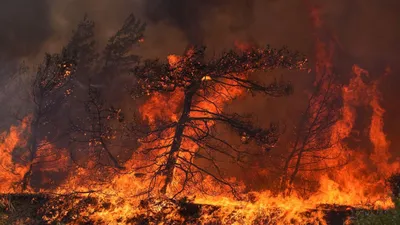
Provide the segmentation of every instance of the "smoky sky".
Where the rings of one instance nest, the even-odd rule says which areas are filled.
[[[52,31],[50,23],[50,9],[46,0],[6,0],[0,2],[0,60],[10,60],[31,55],[39,51],[42,46],[42,43],[50,36]]]
[[[149,20],[156,23],[162,21],[166,21],[172,25],[177,27],[183,31],[191,44],[200,44],[204,41],[205,33],[203,21],[213,13],[220,11],[229,10],[228,13],[238,18],[235,23],[228,25],[233,31],[242,29],[249,25],[252,21],[252,17],[254,2],[253,0],[239,0],[235,1],[221,0],[194,0],[190,1],[184,0],[149,0],[145,2],[145,13]],[[238,6],[236,9],[230,6]]]
[[[291,0],[173,0],[121,0],[117,1],[99,0],[34,0],[8,0],[0,2],[0,58],[9,58],[24,57],[37,53],[44,48],[42,43],[49,41],[50,37],[56,37],[53,41],[60,39],[67,40],[72,30],[83,17],[85,13],[97,23],[98,34],[109,35],[118,28],[128,14],[132,12],[148,24],[147,38],[158,42],[163,42],[172,36],[176,42],[200,43],[204,42],[213,45],[224,45],[230,37],[237,38],[250,37],[258,43],[277,45],[285,45],[308,54],[312,54],[313,39],[308,10],[303,1]],[[400,37],[400,2],[396,0],[360,0],[348,1],[344,0],[328,1],[313,0],[312,3],[320,7],[325,27],[331,34],[336,35],[344,52],[359,62],[372,65],[378,61],[380,65],[386,61],[393,63],[397,61],[395,54],[400,51],[399,41]],[[179,37],[179,32],[183,34],[184,40]],[[152,45],[158,44],[154,41]]]

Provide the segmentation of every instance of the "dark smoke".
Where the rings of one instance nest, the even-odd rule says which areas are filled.
[[[14,0],[10,1],[0,1],[0,60],[5,60],[9,61],[21,57],[29,56],[38,52],[41,48],[43,43],[52,33],[50,15],[50,9],[46,0],[37,0],[33,1],[29,0]]]
[[[0,111],[1,122],[0,120],[0,129],[7,129],[11,123],[10,119],[10,109],[15,107],[16,105],[20,105],[21,99],[17,99],[16,86],[21,90],[22,83],[17,80],[17,76],[20,70],[20,62],[21,58],[28,58],[37,54],[41,49],[45,41],[52,35],[50,12],[50,8],[46,0],[37,0],[33,1],[29,0],[8,0],[0,2],[0,103],[4,106]]]
[[[232,31],[243,29],[251,25],[253,12],[254,0],[240,0],[236,1],[220,0],[194,0],[190,1],[182,0],[149,0],[145,2],[145,12],[148,18],[152,22],[157,23],[161,21],[166,21],[170,24],[180,29],[185,35],[191,44],[202,44],[206,35],[204,26],[206,26],[203,20],[214,13],[222,13],[228,10],[228,14],[233,17],[238,17],[234,24],[229,24]]]

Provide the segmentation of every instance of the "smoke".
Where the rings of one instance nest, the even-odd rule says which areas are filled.
[[[51,35],[52,31],[50,24],[50,9],[46,0],[39,0],[35,1],[25,0],[15,0],[11,1],[2,1],[0,4],[0,52],[0,60],[5,60],[9,61],[21,57],[25,57],[37,53],[40,49],[44,41]]]
[[[228,26],[232,32],[244,29],[252,23],[254,0],[240,0],[236,1],[218,0],[195,0],[191,1],[179,0],[150,0],[145,2],[144,10],[147,17],[151,22],[157,23],[162,21],[176,27],[182,31],[191,44],[202,44],[207,34],[205,27],[209,25],[204,23],[207,18],[212,17],[216,14],[220,13],[230,15],[228,16],[237,18],[230,24]]]
[[[274,45],[285,45],[309,54],[312,53],[313,31],[310,23],[308,10],[303,1],[264,0],[240,0],[236,1],[222,0],[123,0],[117,1],[97,0],[68,0],[64,1],[58,0],[53,1],[39,0],[34,2],[27,0],[16,0],[14,1],[1,1],[0,6],[0,59],[8,59],[31,56],[47,50],[54,50],[62,46],[62,42],[67,40],[72,30],[85,14],[97,22],[97,35],[104,40],[116,30],[129,13],[133,12],[138,17],[147,22],[149,26],[146,36],[158,47],[156,41],[163,42],[168,39],[175,39],[174,46],[181,47],[181,42],[194,44],[205,43],[214,46],[220,45],[227,47],[232,44],[233,39],[251,39],[260,44],[270,43]],[[376,0],[366,0],[325,2],[314,0],[313,4],[320,6],[326,30],[337,36],[343,51],[350,57],[354,58],[360,63],[371,64],[394,63],[400,49],[398,42],[400,36],[400,32],[397,28],[400,23],[400,19],[397,12],[400,8],[400,3],[395,0],[380,1]]]
[[[1,92],[0,101],[3,97],[3,92],[5,91],[5,87],[12,77],[18,70],[19,61],[23,58],[25,59],[33,56],[42,48],[43,44],[49,37],[52,33],[52,29],[50,25],[50,8],[45,0],[30,1],[30,0],[15,0],[11,1],[2,1],[0,4],[0,84]]]

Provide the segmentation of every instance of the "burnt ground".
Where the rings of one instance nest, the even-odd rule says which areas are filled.
[[[102,221],[94,221],[89,218],[90,214],[87,209],[92,208],[100,210],[107,210],[113,207],[111,203],[99,200],[92,197],[84,197],[76,195],[60,196],[40,194],[2,194],[0,197],[0,225],[45,225],[49,224],[53,225],[70,224],[86,225],[107,224]],[[219,208],[215,206],[194,204],[186,199],[176,200],[163,200],[163,209],[156,212],[153,209],[155,204],[157,204],[155,200],[150,199],[141,202],[138,207],[144,213],[135,214],[128,218],[116,219],[122,224],[133,224],[143,225],[158,224],[162,222],[169,225],[188,224],[200,224],[200,216],[206,214],[211,218],[215,218],[208,225],[218,225],[223,224],[216,215]],[[342,225],[351,214],[358,210],[363,210],[341,205],[320,205],[318,209],[310,210],[304,214],[311,214],[319,210],[324,212],[327,223],[331,225]],[[277,220],[273,218],[273,213],[270,218],[260,218],[256,220],[255,224],[276,224]],[[174,213],[177,217],[168,217],[169,213]],[[53,218],[46,222],[45,218]]]

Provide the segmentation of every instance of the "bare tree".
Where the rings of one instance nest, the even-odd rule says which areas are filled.
[[[71,115],[69,134],[72,147],[70,149],[72,158],[74,152],[78,150],[85,155],[87,159],[101,167],[106,167],[111,166],[120,170],[124,168],[118,158],[118,156],[113,154],[112,148],[118,145],[114,142],[121,142],[120,138],[122,134],[122,127],[124,120],[122,112],[106,100],[107,95],[115,95],[109,85],[122,74],[129,72],[131,67],[138,63],[140,59],[139,55],[134,54],[133,48],[143,40],[143,35],[145,28],[145,24],[138,20],[131,14],[125,21],[122,26],[108,41],[104,49],[92,62],[93,66],[79,82],[84,92],[76,105],[84,105],[84,112],[78,110]],[[111,163],[104,163],[106,161]]]
[[[182,177],[182,187],[174,194],[180,194],[189,182],[198,182],[206,174],[221,183],[229,186],[234,190],[233,186],[224,177],[214,157],[215,153],[223,154],[237,163],[247,153],[228,141],[220,138],[216,131],[214,124],[218,123],[226,125],[241,135],[244,142],[254,142],[267,148],[273,147],[278,140],[279,134],[278,126],[272,125],[268,128],[259,127],[253,124],[249,117],[224,113],[221,106],[216,103],[216,99],[221,98],[233,100],[235,95],[230,93],[231,87],[254,93],[262,93],[268,96],[277,97],[284,96],[293,92],[290,83],[276,81],[269,84],[264,84],[245,76],[254,71],[269,71],[277,68],[294,69],[303,69],[306,62],[298,53],[292,52],[284,48],[279,50],[273,49],[268,46],[264,48],[251,48],[245,51],[232,51],[225,52],[206,61],[204,47],[191,48],[184,57],[171,64],[162,62],[158,60],[148,60],[133,69],[133,73],[139,83],[133,95],[137,97],[155,94],[169,94],[173,92],[182,91],[181,109],[177,121],[160,121],[157,125],[148,129],[142,140],[143,146],[142,153],[149,156],[153,156],[145,167],[154,168],[149,172],[153,175],[150,189],[161,180],[162,184],[159,192],[166,194],[178,170]],[[210,162],[216,172],[193,163],[195,158],[201,158]]]
[[[123,122],[123,116],[120,109],[115,109],[113,106],[107,107],[100,97],[100,93],[96,88],[90,87],[88,89],[88,99],[85,103],[86,116],[83,120],[79,118],[75,121],[71,121],[70,140],[74,143],[82,143],[84,146],[74,145],[76,149],[74,150],[83,150],[87,158],[94,162],[101,162],[105,155],[111,162],[112,166],[118,169],[124,169],[124,167],[120,165],[117,158],[111,152],[110,146],[117,135],[117,129],[112,123],[112,119],[117,119],[121,122]],[[100,165],[104,167],[108,165]]]
[[[338,153],[334,153],[330,150],[339,143],[339,140],[332,139],[332,128],[340,118],[341,100],[341,85],[338,84],[336,75],[325,73],[316,81],[314,90],[309,98],[307,106],[300,119],[299,124],[295,127],[294,134],[295,139],[292,144],[291,149],[284,163],[280,186],[281,191],[285,191],[290,192],[300,172],[320,171],[328,169],[333,166],[324,163],[339,157]]]

